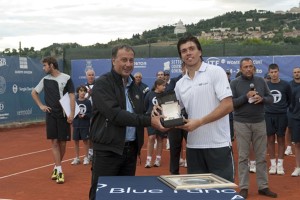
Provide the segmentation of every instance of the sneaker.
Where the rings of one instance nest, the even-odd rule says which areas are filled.
[[[180,157],[179,166],[183,167],[185,164],[185,160],[181,158]]]
[[[61,184],[64,183],[64,174],[63,173],[59,173],[57,176],[56,181],[57,184]]]
[[[92,161],[93,155],[93,149],[89,149],[88,157],[90,161]]]
[[[152,166],[151,165],[151,161],[149,160],[147,160],[145,166],[145,168],[151,168]]]
[[[72,162],[71,163],[72,165],[76,165],[80,164],[80,159],[78,158],[74,158]]]
[[[160,161],[159,159],[156,159],[154,165],[154,167],[160,167],[161,166]]]
[[[300,167],[296,167],[294,171],[291,175],[291,176],[295,177],[300,176]]]
[[[280,175],[284,175],[285,174],[283,166],[277,166],[277,174]]]
[[[92,161],[93,157],[93,155],[89,154],[88,157],[89,161]]]
[[[248,195],[248,189],[241,189],[239,193],[239,195],[243,197],[245,199],[247,199]]]
[[[187,161],[185,159],[184,166],[186,169],[187,167]]]
[[[277,198],[277,194],[273,192],[268,188],[263,188],[265,189],[258,190],[258,192],[260,195],[269,196],[267,197]]]
[[[269,174],[273,175],[276,174],[276,166],[272,166],[272,164],[269,169]]]
[[[249,172],[254,173],[256,173],[256,163],[251,163],[249,167]]]
[[[290,146],[288,146],[285,151],[284,154],[287,155],[292,155],[293,154],[292,150]]]
[[[88,157],[84,157],[83,165],[88,165],[89,164],[90,160]]]
[[[167,138],[166,146],[166,150],[170,150],[169,138],[168,140]]]
[[[52,180],[56,180],[57,178],[57,169],[54,169],[51,177]]]

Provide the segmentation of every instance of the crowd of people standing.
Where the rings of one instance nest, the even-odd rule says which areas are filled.
[[[239,193],[244,199],[248,198],[249,180],[249,157],[252,149],[254,153],[256,179],[260,195],[276,198],[277,194],[269,189],[268,174],[272,175],[276,174],[281,175],[285,174],[284,165],[284,155],[292,154],[292,148],[289,141],[293,142],[295,147],[296,167],[291,176],[300,176],[300,67],[294,67],[293,72],[293,80],[289,83],[279,78],[279,66],[273,62],[268,68],[269,82],[255,75],[256,68],[251,58],[242,58],[240,62],[240,76],[232,80],[228,78],[229,73],[220,67],[206,63],[202,58],[203,52],[199,39],[191,35],[185,35],[176,43],[179,56],[182,61],[182,74],[177,77],[170,79],[170,70],[158,71],[156,79],[151,90],[142,81],[142,73],[133,74],[135,52],[133,48],[127,45],[116,46],[112,50],[112,67],[110,72],[102,75],[95,80],[95,72],[91,69],[86,71],[87,80],[92,77],[86,85],[78,86],[76,92],[72,80],[69,75],[59,72],[56,60],[51,57],[43,59],[43,69],[47,74],[32,91],[32,97],[41,110],[46,113],[46,127],[47,137],[51,142],[55,163],[51,178],[58,183],[64,183],[64,176],[61,165],[66,147],[66,142],[71,139],[71,130],[70,126],[73,122],[73,138],[75,142],[75,157],[71,164],[79,164],[79,140],[83,140],[85,154],[83,164],[89,164],[92,160],[92,168],[91,185],[89,199],[96,199],[98,176],[135,176],[137,159],[141,153],[141,149],[144,144],[144,130],[148,133],[147,153],[145,168],[157,167],[161,166],[161,158],[164,138],[168,138],[170,147],[170,174],[178,175],[182,152],[186,152],[187,174],[213,173],[231,182],[236,181],[232,148],[232,142],[237,141],[238,159],[238,174]],[[161,120],[160,107],[157,102],[157,98],[161,93],[174,91],[180,106],[184,113],[184,125],[168,128],[163,127]],[[68,92],[71,113],[67,117],[58,100]],[[40,100],[38,95],[43,89],[45,93],[45,104]],[[80,106],[80,113],[74,118],[76,101]],[[157,139],[155,160],[153,165],[154,144]],[[268,171],[267,153],[269,154],[270,166]],[[186,150],[183,150],[183,140],[186,140]],[[275,151],[276,140],[278,147],[277,158]],[[285,151],[285,141],[289,142]]]

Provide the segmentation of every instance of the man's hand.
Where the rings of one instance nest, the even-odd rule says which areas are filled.
[[[71,124],[73,122],[74,116],[73,118],[74,114],[72,116],[72,112],[71,115],[67,118],[67,122]]]
[[[169,128],[164,128],[162,125],[160,120],[162,116],[151,116],[151,125],[153,128],[162,132],[165,132],[169,130]]]
[[[151,114],[152,118],[154,116],[160,116],[162,111],[162,108],[158,105],[154,105],[152,110]]]
[[[256,94],[253,98],[254,102],[253,100],[254,104],[258,104],[262,102],[263,100],[263,99],[260,95]]]
[[[41,105],[40,108],[43,112],[47,112],[50,113],[51,112],[51,108],[45,105]]]
[[[185,124],[181,126],[177,126],[176,128],[179,128],[184,130],[188,132],[194,131],[196,129],[202,125],[202,123],[201,119],[196,120],[194,119],[184,119]]]

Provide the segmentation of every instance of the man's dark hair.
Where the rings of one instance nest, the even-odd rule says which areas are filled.
[[[54,69],[58,69],[58,64],[57,60],[53,57],[49,57],[51,56],[43,58],[42,63],[47,63],[48,65],[53,64]]]
[[[201,50],[199,51],[203,52],[202,49],[201,45],[198,39],[194,36],[190,34],[187,34],[185,35],[179,39],[178,43],[177,44],[177,50],[180,57],[181,59],[181,54],[180,47],[181,45],[186,43],[190,41],[191,42],[195,43],[198,50]],[[201,60],[203,60],[202,55],[200,56]]]
[[[132,51],[134,54],[135,56],[135,52],[134,50],[131,46],[127,45],[118,45],[112,48],[112,59],[115,59],[117,56],[118,51],[122,49],[126,50],[127,51]],[[112,69],[113,67],[113,62],[112,64]]]
[[[127,51],[132,51],[134,54],[135,56],[135,51],[134,50],[131,46],[127,45],[120,45],[113,47],[112,52],[112,58],[116,58],[117,54],[120,49],[125,49]]]
[[[279,66],[277,64],[273,63],[268,66],[268,70],[274,69],[278,69],[279,72]]]
[[[245,57],[247,58],[242,58],[240,61],[240,67],[242,67],[242,63],[245,61],[252,61],[253,64],[253,60],[251,58]]]

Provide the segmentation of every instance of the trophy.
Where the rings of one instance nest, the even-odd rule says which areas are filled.
[[[157,97],[158,103],[161,108],[162,108],[162,113],[160,113],[166,117],[164,118],[162,118],[161,121],[162,125],[166,128],[172,128],[176,126],[179,126],[184,124],[184,117],[182,116],[180,107],[179,103],[177,99],[174,91],[170,91],[172,92],[164,93]]]

